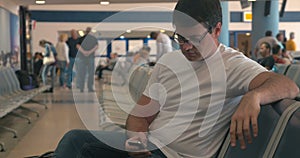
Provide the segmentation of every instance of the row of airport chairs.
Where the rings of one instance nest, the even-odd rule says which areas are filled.
[[[292,158],[300,158],[300,150],[298,149],[300,144],[300,140],[299,136],[300,130],[300,102],[294,100],[290,100],[286,99],[269,105],[263,105],[258,119],[258,137],[253,139],[252,144],[247,144],[247,148],[245,150],[241,150],[239,144],[235,147],[230,147],[230,135],[229,132],[221,148],[217,158],[276,158],[281,158],[285,157]]]
[[[24,91],[20,88],[20,84],[18,79],[13,69],[11,68],[6,67],[4,68],[0,68],[0,119],[4,117],[9,114],[20,117],[26,119],[30,124],[31,122],[31,118],[20,114],[15,112],[14,113],[15,109],[20,109],[25,110],[36,113],[37,116],[39,116],[38,112],[23,106],[22,105],[29,102],[41,104],[47,108],[47,106],[46,105],[33,100],[34,97],[50,88],[50,86],[40,86],[39,88],[31,89],[33,90]],[[13,129],[4,126],[0,126],[1,129],[13,133],[15,139],[17,136],[17,131]],[[4,144],[0,142],[0,150],[4,150]]]
[[[277,73],[282,74],[286,76],[295,82],[298,86],[299,88],[300,86],[300,64],[293,64],[289,65],[281,64],[277,64],[275,65],[277,68]]]
[[[247,144],[247,149],[241,150],[238,142],[237,147],[230,147],[230,136],[229,132],[221,147],[218,152],[217,158],[261,158],[281,158],[283,157],[296,158],[300,157],[300,151],[298,148],[300,145],[300,137],[298,137],[300,130],[300,102],[293,100],[289,100],[285,99],[269,105],[263,105],[258,119],[258,137],[253,139],[252,144]],[[125,105],[120,106],[115,97],[119,95],[113,95],[112,89],[112,85],[105,85],[103,92],[104,95],[102,104],[103,110],[102,116],[106,116],[111,123],[124,127],[128,113],[133,106],[129,105],[128,110],[119,107],[126,107]],[[128,96],[128,92],[132,100],[137,101],[146,87],[149,78],[151,74],[152,69],[148,67],[138,67],[131,73],[129,81],[129,90],[122,92],[123,96]],[[294,69],[295,66],[291,65],[290,71]],[[126,99],[123,100],[121,104],[126,104]],[[132,104],[127,101],[127,104]],[[120,89],[117,93],[121,92]]]
[[[277,71],[276,72],[280,74],[284,75],[294,81],[299,88],[300,88],[300,65],[299,63],[297,64],[286,65],[284,64],[277,64],[275,65],[277,69]],[[300,101],[300,94],[298,94],[298,97],[297,95],[296,100]]]
[[[107,127],[103,124],[107,125],[107,121],[108,122],[115,124],[124,128],[128,114],[136,103],[138,98],[140,97],[147,83],[152,71],[152,68],[145,66],[133,66],[129,71],[128,69],[126,75],[124,75],[124,72],[120,73],[118,71],[112,73],[111,77],[108,77],[112,80],[104,83],[102,93],[100,96],[103,96],[100,101],[101,105],[100,114],[100,120],[101,127]],[[115,80],[116,77],[119,80]]]

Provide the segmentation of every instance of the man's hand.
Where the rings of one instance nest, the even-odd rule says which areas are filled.
[[[233,115],[231,119],[230,131],[231,145],[232,147],[236,146],[236,140],[238,139],[240,143],[241,149],[245,149],[246,148],[245,137],[248,143],[252,143],[251,133],[250,128],[250,123],[252,126],[253,137],[257,137],[258,133],[258,125],[257,120],[260,110],[260,102],[255,92],[247,92],[249,93],[245,94],[240,103],[237,109]]]
[[[146,149],[147,145],[147,139],[146,135],[142,132],[139,132],[137,136],[132,137],[127,140],[126,139],[125,146],[126,150],[130,151],[129,154],[131,157],[136,158],[146,158],[150,156],[151,154],[151,152]],[[138,143],[131,143],[133,142],[140,142]]]

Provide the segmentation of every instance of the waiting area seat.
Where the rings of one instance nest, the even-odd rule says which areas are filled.
[[[230,147],[230,135],[228,134],[219,154],[218,158],[252,158],[256,157],[271,158],[279,158],[283,157],[296,158],[300,157],[300,150],[296,148],[298,148],[300,144],[300,139],[298,136],[300,132],[300,103],[294,100],[290,100],[286,99],[269,105],[262,106],[260,114],[258,120],[259,129],[257,138],[254,138],[252,144],[247,144],[247,148],[245,150],[241,150],[239,144],[235,147]]]
[[[279,64],[276,64],[276,65],[278,69],[277,73],[282,74],[289,78],[295,82],[300,89],[300,64],[298,63],[294,64],[288,65]],[[297,95],[296,100],[300,101],[300,94],[298,94],[298,97]]]
[[[299,88],[300,86],[300,64],[291,64],[284,75],[288,77],[296,83]]]
[[[122,74],[121,82],[126,84],[114,84],[114,77],[120,77],[113,74],[110,78],[112,82],[105,82],[103,86],[102,94],[103,98],[99,101],[101,105],[101,119],[101,126],[108,122],[113,123],[124,128],[128,114],[136,103],[137,100],[141,95],[146,86],[146,85],[151,74],[152,68],[144,66],[134,67],[133,65],[132,69],[128,70],[128,74]]]
[[[46,107],[48,107],[44,104],[42,104],[33,100],[34,97],[50,88],[50,86],[40,86],[39,88],[35,88],[27,91],[23,91],[20,87],[20,83],[13,69],[11,68],[0,68],[0,119],[4,117],[9,114],[26,119],[30,124],[31,122],[31,118],[14,112],[16,109],[20,109],[25,110],[36,113],[38,117],[39,116],[38,112],[30,109],[23,106],[22,105],[29,102],[38,103]],[[0,126],[0,129],[5,130],[14,134],[14,137],[17,137],[17,133],[18,132],[13,129],[4,126]],[[0,142],[0,150],[3,149],[4,151],[4,144]]]
[[[284,73],[285,75],[290,65],[284,64],[275,64],[275,65],[277,69],[277,73],[282,74],[284,75]]]

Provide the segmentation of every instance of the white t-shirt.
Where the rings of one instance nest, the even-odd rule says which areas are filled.
[[[254,61],[244,56],[243,54],[221,44],[220,44],[216,52],[205,60],[194,62],[188,61],[183,55],[181,51],[177,51],[164,55],[156,65],[149,80],[148,84],[143,94],[159,102],[161,106],[160,111],[158,115],[151,124],[149,128],[149,140],[161,149],[167,157],[171,157],[208,158],[213,156],[219,148],[229,128],[229,123],[232,115],[235,111],[243,95],[248,91],[248,87],[253,78],[262,72],[268,71]]]
[[[170,38],[166,34],[160,33],[159,33],[156,40],[157,50],[156,61],[158,61],[161,56],[169,52],[172,52],[172,46]]]

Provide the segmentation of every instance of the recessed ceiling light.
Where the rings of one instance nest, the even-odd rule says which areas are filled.
[[[127,33],[131,33],[131,30],[126,30]]]
[[[164,33],[166,31],[164,30],[160,30],[160,32]]]
[[[38,4],[45,4],[46,3],[45,0],[36,0],[35,3]]]
[[[111,3],[108,1],[100,1],[100,4],[103,5],[109,5]]]
[[[176,38],[177,40],[178,36],[177,33],[176,35],[175,33],[174,38]]]
[[[126,37],[124,36],[120,36],[120,39],[124,39]]]
[[[147,35],[147,38],[151,38],[151,36],[149,35]]]
[[[85,35],[84,31],[83,30],[79,30],[81,31],[78,31],[78,33],[81,37]]]

